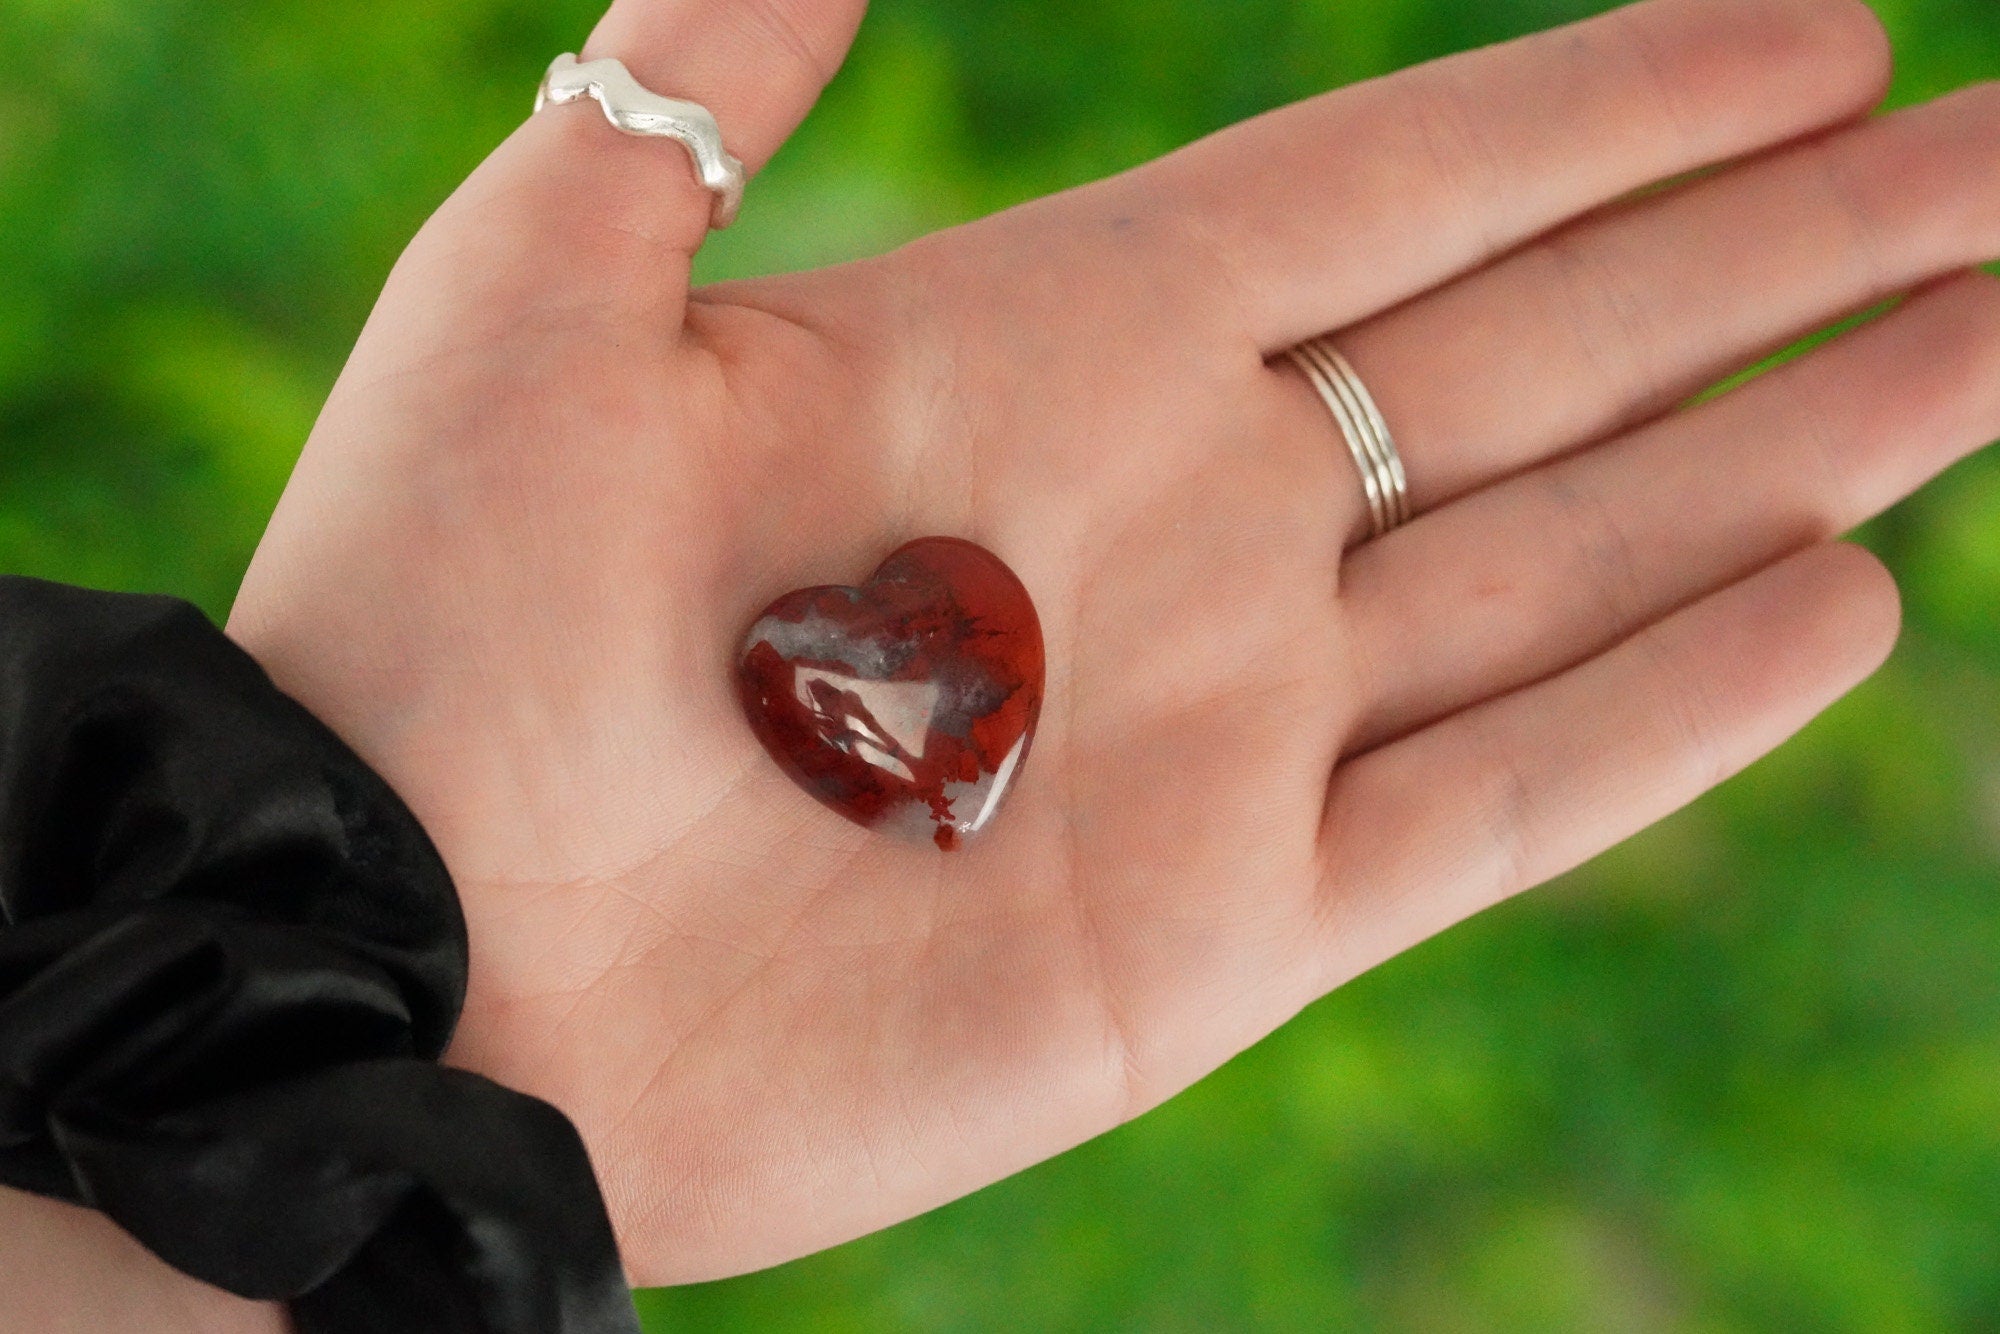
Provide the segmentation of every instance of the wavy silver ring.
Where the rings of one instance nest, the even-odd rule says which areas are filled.
[[[719,126],[712,113],[697,103],[660,96],[641,86],[621,61],[609,57],[581,63],[574,54],[563,54],[552,63],[538,91],[535,106],[537,114],[548,104],[563,105],[589,97],[598,101],[611,125],[622,132],[637,136],[670,138],[682,144],[691,156],[699,182],[715,195],[710,225],[717,230],[729,226],[739,213],[745,190],[744,164],[725,150]]]
[[[1374,537],[1380,537],[1409,522],[1413,516],[1406,473],[1382,413],[1352,365],[1326,338],[1315,338],[1288,350],[1286,355],[1308,379],[1333,416],[1359,472],[1368,505]]]

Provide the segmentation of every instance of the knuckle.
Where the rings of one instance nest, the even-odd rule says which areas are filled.
[[[1410,82],[1406,106],[1429,164],[1471,233],[1482,236],[1489,252],[1503,248],[1503,240],[1492,232],[1486,218],[1491,200],[1503,194],[1509,181],[1483,115],[1459,77],[1460,66],[1446,60],[1428,68],[1428,77]]]
[[[1498,902],[1533,887],[1541,878],[1537,834],[1543,824],[1545,803],[1541,796],[1548,784],[1529,772],[1516,738],[1495,726],[1490,715],[1471,715],[1469,741],[1480,761],[1475,770],[1486,777],[1486,791],[1473,808],[1479,812],[1473,834],[1485,846],[1488,875],[1483,897],[1489,902]]]
[[[1658,704],[1661,723],[1668,733],[1666,744],[1687,767],[1692,786],[1706,792],[1726,780],[1731,772],[1721,740],[1727,733],[1722,720],[1738,712],[1724,704],[1708,674],[1689,663],[1686,648],[1663,637],[1643,636],[1631,641],[1642,648],[1647,661],[1648,695]]]
[[[1592,245],[1590,234],[1569,231],[1548,237],[1536,248],[1551,280],[1539,286],[1561,305],[1561,326],[1569,329],[1580,352],[1580,362],[1597,372],[1605,394],[1622,398],[1632,385],[1654,383],[1661,336],[1648,313],[1648,305]]]
[[[1801,374],[1771,381],[1782,392],[1780,421],[1788,425],[1788,437],[1816,476],[1816,483],[1799,493],[1808,498],[1787,513],[1772,513],[1774,532],[1781,535],[1782,545],[1797,548],[1829,541],[1868,513],[1851,470],[1850,444],[1857,434],[1854,422],[1835,422],[1830,404],[1845,402],[1844,396],[1815,381],[1825,378]]]
[[[1613,511],[1611,503],[1591,490],[1587,483],[1573,483],[1552,472],[1548,478],[1549,494],[1561,517],[1558,529],[1568,534],[1578,577],[1591,593],[1610,624],[1623,628],[1642,622],[1647,616],[1650,600],[1642,562],[1622,521]]]

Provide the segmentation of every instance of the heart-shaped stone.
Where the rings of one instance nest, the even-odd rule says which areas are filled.
[[[753,729],[767,750],[803,788],[828,806],[866,827],[950,849],[989,824],[1026,760],[1042,699],[1046,661],[1038,616],[1024,585],[1002,561],[974,543],[952,538],[926,538],[897,549],[862,587],[817,587],[789,593],[764,610],[745,638],[738,671],[742,701]]]

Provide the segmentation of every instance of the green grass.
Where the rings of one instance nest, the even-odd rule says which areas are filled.
[[[643,1297],[653,1328],[760,1331],[1821,1331],[2000,1332],[2000,458],[1976,458],[1868,532],[1904,580],[1912,625],[1886,673],[1788,748],[1707,802],[1564,882],[1459,929],[1349,987],[1166,1108],[1060,1159],[900,1228],[762,1275]],[[172,590],[222,614],[298,446],[399,245],[468,168],[520,118],[543,63],[589,29],[593,0],[273,0],[255,7],[168,0],[0,0],[0,48],[35,57],[0,93],[0,568],[107,586]],[[880,0],[847,72],[763,180],[745,220],[702,255],[707,279],[833,261],[1137,162],[1244,115],[1326,87],[1602,7],[1537,0]],[[1987,0],[1880,0],[1902,48],[1899,102],[2000,73],[2000,7]]]

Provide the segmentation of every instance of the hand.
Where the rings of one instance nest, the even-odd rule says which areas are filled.
[[[474,985],[453,1059],[562,1105],[592,1144],[635,1281],[706,1279],[794,1257],[926,1209],[1076,1143],[1170,1096],[1356,973],[1640,830],[1767,751],[1879,665],[1897,633],[1895,589],[1871,556],[1831,541],[2000,431],[2000,289],[1968,267],[2000,250],[2000,93],[1985,88],[1864,125],[1889,71],[1883,33],[1857,0],[1657,0],[1569,29],[1330,94],[1243,124],[1140,170],[830,271],[687,291],[710,205],[674,145],[619,137],[588,107],[535,117],[429,223],[397,268],[315,433],[244,588],[231,629],[399,786],[436,836],[460,882],[473,935]],[[791,587],[858,579],[900,541],[934,533],[972,537],[1009,561],[1036,596],[1051,650],[1047,703],[1031,763],[994,829],[950,856],[869,835],[812,802],[759,750],[733,698],[733,652],[751,616]],[[618,0],[585,54],[619,54],[648,87],[705,102],[754,169],[805,113],[860,18],[856,0]],[[1362,488],[1324,408],[1275,353],[1330,329],[1374,390],[1407,458],[1419,520],[1365,546]],[[1895,313],[1725,397],[1674,413],[1695,391],[1821,324],[1916,288]],[[1737,164],[1665,193],[1640,188],[1723,161]]]

